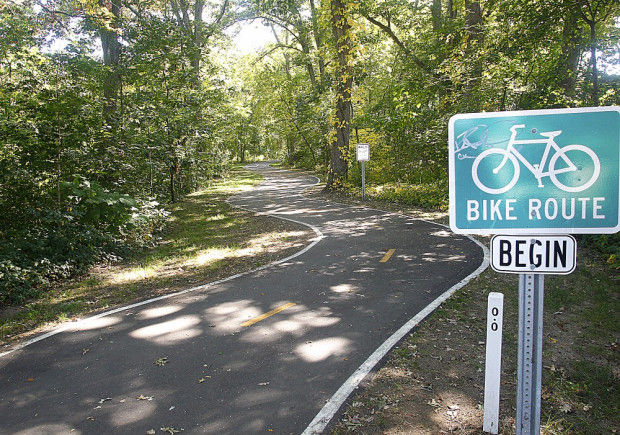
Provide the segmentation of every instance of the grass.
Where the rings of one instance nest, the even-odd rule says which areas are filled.
[[[159,243],[156,247],[136,253],[118,264],[98,265],[85,276],[59,284],[41,299],[32,301],[20,307],[10,307],[0,311],[0,343],[10,342],[74,317],[162,294],[170,293],[252,269],[290,254],[305,245],[311,234],[304,228],[276,219],[259,216],[230,206],[224,200],[231,195],[248,190],[262,180],[261,176],[236,168],[225,178],[215,181],[205,188],[170,206],[171,216]]]

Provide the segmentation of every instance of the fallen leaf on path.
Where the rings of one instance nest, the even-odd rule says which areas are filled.
[[[166,432],[172,435],[175,433],[179,433],[181,431],[172,427],[163,427],[159,429],[163,432]]]
[[[34,380],[34,378],[29,378],[25,381],[29,382],[33,382]]]
[[[153,396],[145,396],[141,394],[137,398],[137,400],[146,400],[151,401],[153,400]]]
[[[164,366],[168,361],[168,357],[161,357],[156,360],[155,360],[154,364],[161,367],[162,366]]]
[[[458,410],[450,410],[446,411],[446,414],[452,418],[455,418],[457,416],[458,412]]]
[[[434,407],[438,407],[442,405],[441,404],[433,398],[429,402],[428,400],[427,404]]]
[[[156,433],[154,429],[151,429],[145,432],[147,433],[145,434],[150,435],[155,435],[155,433]]]
[[[205,376],[203,377],[197,382],[202,383],[205,381],[207,381],[205,380],[212,377],[210,376]]]
[[[85,348],[83,349],[82,350],[82,355],[84,355],[90,351],[90,349],[89,348]]]

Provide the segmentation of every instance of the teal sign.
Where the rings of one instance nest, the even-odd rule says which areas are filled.
[[[456,115],[450,119],[449,135],[450,226],[454,232],[464,234],[539,234],[614,233],[620,230],[619,216],[620,212],[620,107],[598,107],[589,108],[469,114]]]

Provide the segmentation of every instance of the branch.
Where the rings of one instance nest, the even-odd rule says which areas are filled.
[[[398,37],[394,32],[390,26],[382,23],[376,19],[368,15],[363,16],[371,23],[375,25],[385,32],[392,40],[395,43],[401,48],[406,55],[412,59],[415,64],[425,72],[431,72],[430,68],[411,51]]]
[[[285,24],[277,20],[266,15],[256,16],[257,19],[262,19],[275,24],[283,28],[284,29],[294,37],[298,42],[300,41],[299,36],[295,33]]]
[[[258,59],[260,61],[274,52],[279,49],[289,49],[297,51],[303,54],[305,54],[302,50],[294,46],[282,44],[283,43],[279,43],[262,53],[261,53]]]
[[[224,16],[229,3],[229,0],[225,0],[214,22],[209,25],[211,26],[215,26],[219,24],[222,20]]]
[[[178,22],[179,26],[183,27],[184,26],[182,17],[181,17],[179,9],[180,9],[178,4],[177,4],[176,0],[170,0],[171,6],[176,17]]]
[[[205,36],[205,38],[209,38],[210,37],[214,34],[217,27],[221,22],[225,16],[226,10],[229,4],[229,0],[225,0],[222,5],[218,14],[216,18],[212,23],[208,25],[209,31]]]
[[[142,12],[139,11],[134,8],[134,6],[133,6],[127,2],[123,4],[137,17],[135,18],[141,19],[142,17]]]

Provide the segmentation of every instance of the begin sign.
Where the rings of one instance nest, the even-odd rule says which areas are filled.
[[[491,242],[491,264],[493,269],[499,272],[518,273],[559,274],[568,274],[575,270],[576,264],[576,240],[571,236],[494,236]]]

